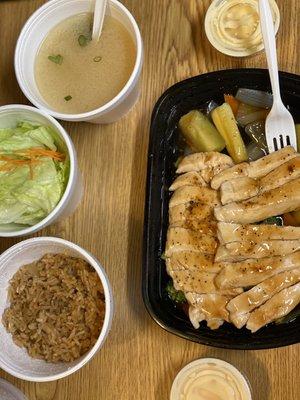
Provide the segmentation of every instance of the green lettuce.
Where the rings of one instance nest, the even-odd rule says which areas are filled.
[[[0,224],[9,224],[11,223],[29,225],[34,225],[43,219],[53,210],[60,200],[65,190],[69,176],[69,160],[66,154],[66,148],[56,133],[52,128],[25,121],[19,124],[14,128],[4,128],[0,129]],[[12,163],[6,161],[11,159],[22,160],[28,160],[25,151],[33,148],[37,148],[47,150],[58,151],[66,155],[64,161],[59,161],[55,160],[49,156],[38,156],[32,165]]]

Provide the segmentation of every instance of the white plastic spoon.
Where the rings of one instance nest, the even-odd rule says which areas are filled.
[[[101,35],[107,4],[107,0],[95,0],[94,16],[93,23],[92,38],[93,42],[94,40],[98,41]]]

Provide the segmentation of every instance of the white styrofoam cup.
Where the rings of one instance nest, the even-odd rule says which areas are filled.
[[[87,12],[93,12],[94,0],[51,0],[42,6],[28,19],[23,28],[18,39],[15,54],[15,72],[19,85],[25,96],[29,99],[32,104],[58,119],[70,121],[83,121],[104,124],[114,122],[122,117],[131,109],[138,99],[139,93],[139,83],[143,60],[143,47],[141,35],[137,24],[134,18],[128,10],[118,0],[108,0],[107,12],[122,23],[131,35],[136,46],[136,59],[133,71],[128,81],[122,90],[110,101],[97,109],[87,112],[79,114],[68,114],[58,112],[50,107],[43,99],[39,91],[35,81],[34,68],[35,59],[42,42],[52,28],[65,19],[77,14]],[[101,90],[101,83],[98,88]]]

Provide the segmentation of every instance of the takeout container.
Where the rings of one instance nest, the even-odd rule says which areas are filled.
[[[193,361],[180,370],[175,378],[171,389],[170,400],[179,400],[182,398],[180,394],[185,385],[188,379],[194,379],[191,377],[195,377],[197,373],[202,366],[211,364],[224,371],[228,373],[227,379],[230,384],[231,381],[234,385],[238,384],[243,391],[245,395],[241,400],[252,400],[251,388],[248,379],[235,367],[231,364],[223,360],[215,358],[204,358]]]
[[[66,240],[52,237],[39,237],[29,239],[21,242],[11,247],[0,256],[0,341],[1,345],[0,358],[0,368],[14,376],[25,380],[38,382],[53,381],[67,376],[73,373],[85,365],[96,353],[102,346],[109,332],[111,326],[113,315],[113,297],[110,284],[102,265],[91,254],[79,246]],[[18,269],[22,266],[38,260],[46,253],[62,253],[84,259],[93,267],[98,274],[102,283],[106,302],[104,323],[98,339],[94,346],[85,354],[77,360],[67,363],[48,363],[44,361],[31,358],[25,349],[17,346],[13,341],[11,336],[6,330],[1,322],[2,314],[9,304],[7,298],[7,290],[9,285],[9,281]]]
[[[142,287],[144,303],[150,315],[162,328],[178,336],[204,345],[230,349],[253,350],[280,347],[300,342],[300,318],[281,325],[272,323],[252,334],[247,328],[237,329],[231,324],[225,323],[219,328],[211,331],[203,321],[199,329],[194,329],[184,308],[174,304],[166,294],[166,287],[170,279],[167,273],[165,262],[162,257],[165,247],[168,225],[168,210],[170,194],[168,189],[176,176],[176,163],[182,152],[178,122],[183,115],[194,109],[206,109],[208,102],[213,101],[219,104],[224,103],[224,94],[236,94],[238,88],[256,89],[271,92],[268,70],[264,69],[246,69],[242,68],[216,71],[197,76],[177,83],[165,91],[157,102],[152,113],[148,155],[147,190],[145,208],[144,232],[143,269]],[[282,100],[292,114],[296,123],[300,121],[299,103],[300,83],[300,76],[284,72],[279,73]]]
[[[119,119],[129,111],[137,101],[139,94],[139,82],[143,59],[143,48],[141,35],[137,23],[129,11],[118,0],[109,0],[107,10],[107,12],[122,23],[131,35],[136,46],[136,60],[133,71],[128,81],[120,93],[109,102],[98,109],[80,114],[67,114],[58,112],[51,108],[43,99],[40,94],[35,81],[34,72],[35,57],[43,40],[51,29],[59,23],[67,18],[80,13],[89,12],[93,12],[94,1],[90,0],[51,0],[38,9],[28,20],[24,26],[18,39],[15,54],[15,72],[20,87],[27,98],[37,107],[45,111],[56,118],[68,121],[82,121],[105,124],[113,122]],[[101,90],[101,84],[99,84],[99,90]]]

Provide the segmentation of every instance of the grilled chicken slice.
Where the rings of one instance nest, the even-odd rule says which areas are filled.
[[[220,289],[216,286],[214,281],[217,274],[208,272],[198,271],[180,270],[182,271],[168,271],[169,275],[172,277],[174,286],[176,290],[180,290],[185,292],[206,293],[218,293],[223,295],[234,296],[240,294],[243,290],[239,288]]]
[[[246,176],[242,176],[238,178],[223,182],[220,187],[220,196],[222,205],[232,202],[236,201],[237,202],[255,196],[259,193],[259,186],[258,181],[252,178]]]
[[[264,326],[278,319],[283,317],[292,311],[300,302],[300,283],[298,283],[285,289],[276,294],[269,300],[259,308],[252,312],[248,320],[246,327],[253,333],[255,332]]]
[[[170,191],[174,191],[181,187],[186,186],[195,186],[206,187],[207,185],[206,181],[203,178],[200,173],[195,171],[192,171],[178,176],[172,184],[169,189]]]
[[[300,177],[300,157],[298,153],[296,153],[297,156],[289,160],[259,180],[260,192],[268,191],[274,188],[279,187],[290,181]]]
[[[239,329],[246,324],[250,316],[250,312],[264,303],[277,293],[284,289],[293,285],[300,281],[300,268],[297,269],[281,273],[267,279],[245,292],[230,300],[226,307],[230,314],[230,319],[234,324]]]
[[[185,219],[186,220],[179,221],[176,223],[172,225],[169,226],[173,228],[178,227],[196,231],[200,234],[204,234],[217,237],[217,225],[216,221],[212,220],[202,220],[204,221]]]
[[[277,256],[281,255],[281,256],[293,253],[300,250],[300,239],[296,240],[268,240],[256,242],[250,242],[248,241],[227,243],[218,247],[215,259],[216,262],[225,261],[230,261],[234,262],[236,261],[240,261],[251,258],[259,258]]]
[[[176,252],[172,254],[169,258],[166,258],[167,271],[179,271],[183,270],[196,271],[215,273],[220,272],[220,267],[214,263],[214,256],[205,254],[196,251],[184,251],[180,252]]]
[[[255,161],[248,163],[244,162],[236,165],[221,172],[214,177],[211,182],[211,187],[214,189],[218,189],[223,182],[236,178],[243,176],[247,176],[254,179],[260,178],[266,175],[270,172],[286,162],[291,159],[297,156],[297,154],[293,147],[287,145],[287,147],[272,153]]]
[[[200,326],[200,322],[207,321],[207,326],[212,329],[216,329],[220,327],[224,322],[229,320],[229,314],[226,309],[226,305],[230,298],[219,294],[208,294],[186,293],[185,295],[187,299],[190,304],[189,313],[189,318],[195,329],[198,329]]]
[[[281,257],[280,256],[260,259],[251,259],[235,263],[219,263],[222,269],[215,279],[216,285],[222,289],[237,287],[245,287],[254,286],[266,279],[279,273],[300,267],[300,250],[287,256]]]
[[[210,186],[210,183],[214,176],[218,174],[229,167],[227,164],[223,164],[213,167],[208,167],[204,169],[199,172],[206,183]]]
[[[258,195],[250,199],[238,203],[234,202],[223,206],[216,207],[214,211],[215,216],[218,221],[227,222],[246,224],[261,221],[269,217],[278,215],[298,209],[300,206],[300,178],[286,183],[280,187]]]
[[[186,229],[184,228],[177,227],[173,228],[168,228],[166,248],[165,253],[166,257],[170,257],[174,252],[183,251],[198,251],[206,254],[210,254],[214,255],[217,247],[217,239],[214,237],[209,235],[201,234],[195,231]]]
[[[218,238],[221,244],[233,242],[237,242],[246,241],[254,243],[261,243],[265,241],[272,240],[300,240],[300,227],[284,226],[280,226],[264,224],[256,225],[243,225],[227,223],[223,222],[218,222]]]
[[[205,220],[201,220],[185,218],[180,221],[175,222],[177,223],[170,224],[170,227],[181,227],[186,229],[195,230],[199,233],[213,236],[217,237],[217,222],[214,220],[209,219]]]
[[[213,207],[221,204],[218,197],[218,192],[207,187],[191,186],[184,186],[177,189],[173,194],[170,200],[169,205],[170,208],[179,205],[188,203],[192,201],[199,202],[203,204],[207,204]]]
[[[255,179],[248,177],[242,177],[223,182],[220,188],[221,201],[223,205],[235,201],[237,202],[243,200],[248,199],[257,195],[278,187],[292,180],[300,177],[300,159],[299,155],[291,159],[260,179]]]
[[[202,152],[200,153],[195,153],[187,156],[183,158],[178,167],[176,173],[179,174],[192,171],[200,171],[208,167],[218,167],[223,165],[228,167],[233,165],[232,158],[224,154],[217,152]]]
[[[172,207],[169,208],[169,222],[171,226],[176,225],[185,221],[188,223],[191,221],[215,220],[213,213],[214,208],[210,205],[205,205],[201,203],[191,201],[191,202]]]

